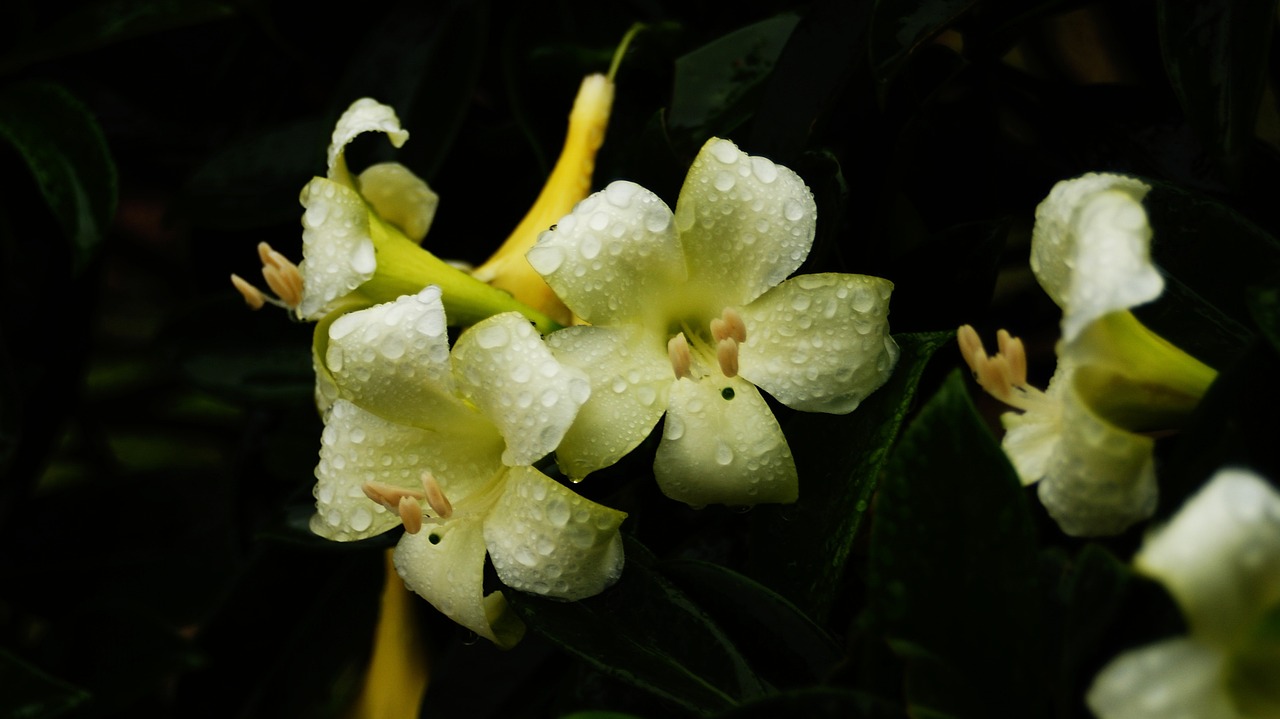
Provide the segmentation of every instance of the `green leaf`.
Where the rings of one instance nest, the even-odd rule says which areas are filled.
[[[762,694],[763,687],[738,650],[705,611],[659,573],[643,545],[628,539],[626,548],[627,564],[619,583],[599,596],[568,603],[514,591],[506,591],[508,602],[533,631],[608,674],[699,714],[721,710]]]
[[[723,36],[677,59],[671,105],[667,118],[672,133],[691,138],[696,145],[712,136],[726,136],[748,119],[754,110],[762,88],[799,18],[793,14],[783,14],[754,24]]]
[[[661,563],[661,570],[710,614],[743,653],[754,668],[774,686],[800,686],[824,680],[846,656],[830,635],[788,600],[756,582],[726,567],[709,562],[694,560],[670,560]]]
[[[21,39],[0,62],[0,73],[8,73],[35,63],[86,52],[134,38],[232,17],[236,14],[231,5],[207,0],[106,0],[92,3],[80,3],[59,14],[56,21],[48,27],[23,35]]]
[[[807,719],[906,719],[907,715],[902,708],[861,692],[831,687],[816,687],[768,696],[718,715],[716,719],[774,719],[778,717],[803,717]]]
[[[873,73],[878,83],[887,83],[916,50],[953,24],[976,4],[978,0],[877,0],[872,17],[869,38],[869,50]]]
[[[888,382],[865,400],[854,412],[841,416],[795,412],[784,426],[801,477],[800,500],[792,506],[757,506],[752,513],[752,553],[750,574],[792,601],[820,622],[824,621],[836,595],[851,550],[876,489],[878,477],[902,423],[912,404],[919,381],[933,353],[952,340],[953,332],[896,335],[902,351],[897,367]]]
[[[0,649],[0,714],[13,719],[51,719],[65,714],[90,698],[88,694],[81,690],[46,674],[5,650]]]
[[[1045,715],[1036,669],[1040,641],[1036,568],[1037,538],[1026,495],[1006,457],[969,399],[963,374],[956,369],[905,431],[886,468],[872,528],[868,610],[906,666],[907,694],[914,716],[916,707],[966,717],[1015,716],[1028,718]]]
[[[117,198],[116,169],[100,127],[90,112],[63,87],[49,82],[28,82],[0,89],[0,135],[18,151],[33,175],[44,199],[71,245],[74,272],[79,273],[93,256],[104,237],[115,213]]]
[[[1222,163],[1228,178],[1235,180],[1250,147],[1267,70],[1270,39],[1274,31],[1276,4],[1273,0],[1209,0],[1191,3],[1178,0],[1159,0],[1156,19],[1164,65],[1175,93],[1191,125]]]
[[[1253,317],[1261,333],[1277,352],[1280,352],[1280,287],[1269,287],[1267,288],[1255,288],[1250,292],[1249,305]]]

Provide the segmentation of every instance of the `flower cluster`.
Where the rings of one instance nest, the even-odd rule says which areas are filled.
[[[393,563],[405,583],[450,618],[502,647],[516,643],[524,630],[499,591],[484,591],[486,558],[506,587],[564,600],[592,597],[618,580],[624,561],[619,531],[626,514],[586,499],[542,471],[550,456],[572,483],[616,462],[641,444],[665,416],[653,468],[658,485],[669,497],[692,505],[794,502],[801,490],[787,440],[760,390],[795,410],[847,414],[889,378],[900,352],[888,329],[889,280],[845,273],[792,276],[807,256],[815,235],[816,207],[809,189],[796,173],[718,138],[708,141],[692,164],[674,211],[645,188],[621,180],[584,199],[613,90],[603,76],[583,82],[563,156],[527,219],[495,255],[471,275],[420,248],[438,200],[425,183],[398,164],[375,165],[354,177],[347,168],[343,148],[361,132],[382,132],[398,147],[407,137],[392,109],[368,99],[355,102],[339,121],[329,151],[329,176],[312,180],[302,192],[304,261],[297,267],[266,245],[259,249],[272,299],[237,277],[232,280],[254,308],[272,301],[317,324],[314,346],[318,405],[324,420],[311,531],[337,541],[361,540],[403,526]],[[465,328],[450,349],[449,326]]]

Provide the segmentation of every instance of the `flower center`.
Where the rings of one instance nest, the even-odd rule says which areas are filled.
[[[722,374],[727,378],[737,377],[738,371],[739,346],[746,340],[745,322],[735,308],[725,307],[718,318],[712,319],[709,324],[710,336],[692,330],[686,322],[679,323],[681,330],[668,341],[668,353],[676,378],[700,379],[710,374],[710,367],[718,366]]]
[[[414,534],[421,530],[424,521],[435,523],[448,519],[453,515],[453,508],[437,481],[429,472],[424,472],[421,478],[422,490],[411,490],[380,482],[372,481],[365,483],[362,488],[367,497],[399,515],[406,532]],[[423,500],[434,515],[428,515],[422,505]]]
[[[1045,392],[1027,383],[1027,364],[1025,348],[1021,340],[1002,329],[997,332],[998,353],[992,357],[987,355],[982,341],[973,326],[963,325],[957,332],[957,339],[962,356],[971,370],[976,381],[988,394],[1014,408],[1025,411],[1052,401]]]
[[[300,304],[303,296],[303,280],[299,267],[264,241],[258,244],[259,256],[263,264],[262,272],[265,282],[276,297],[269,296],[256,287],[237,275],[231,274],[231,283],[240,292],[251,309],[257,310],[268,303],[290,310],[296,310]]]

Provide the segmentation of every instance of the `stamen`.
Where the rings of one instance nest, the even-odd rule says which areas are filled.
[[[1027,364],[1025,348],[1022,341],[1002,329],[997,334],[998,352],[995,356],[988,356],[981,340],[972,326],[964,325],[957,330],[957,339],[962,357],[971,370],[975,379],[984,390],[997,399],[1015,408],[1025,410],[1047,397],[1043,392],[1027,383]]]
[[[423,522],[422,510],[421,506],[416,499],[408,496],[404,496],[400,498],[398,505],[398,511],[406,532],[410,534],[415,534],[421,530]]]
[[[745,324],[737,310],[727,306],[722,312],[722,316],[711,320],[710,325],[712,337],[717,343],[726,338],[731,338],[739,344],[745,342],[746,336]]]
[[[717,360],[724,376],[728,378],[736,377],[738,373],[738,344],[733,337],[726,337],[718,341],[717,350]]]
[[[259,256],[263,263],[263,276],[271,290],[287,305],[292,308],[297,306],[301,303],[303,288],[302,277],[298,266],[283,255],[271,248],[267,242],[261,242],[258,246]]]
[[[259,310],[266,304],[267,300],[266,296],[257,288],[235,274],[231,274],[230,278],[233,285],[243,296],[248,306],[253,310]]]
[[[692,358],[688,342],[683,332],[669,339],[668,346],[669,356],[676,378],[692,378],[691,369]]]
[[[426,494],[420,491],[406,489],[381,482],[369,481],[362,484],[362,490],[368,498],[393,512],[398,511],[402,500],[407,497],[417,500],[425,498]]]
[[[428,504],[439,518],[446,519],[452,515],[453,509],[439,484],[429,472],[424,472],[421,479],[425,492],[425,498]]]

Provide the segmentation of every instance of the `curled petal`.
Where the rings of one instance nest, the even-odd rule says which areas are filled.
[[[1134,561],[1137,568],[1163,583],[1181,606],[1194,636],[1219,645],[1229,645],[1249,631],[1264,613],[1280,601],[1280,492],[1255,474],[1236,468],[1220,471],[1176,513],[1169,523],[1150,534]]]
[[[576,600],[596,595],[616,582],[622,571],[624,559],[622,541],[618,529],[626,514],[585,499],[531,467],[522,466],[511,469],[504,493],[490,513],[484,528],[484,535],[493,564],[501,581],[514,589],[567,600]]]
[[[335,125],[328,151],[328,174],[329,178],[349,187],[355,187],[350,180],[343,156],[345,147],[357,136],[366,132],[380,132],[385,133],[393,146],[399,148],[408,140],[409,133],[401,128],[400,122],[393,108],[369,98],[361,98],[350,105]]]
[[[667,407],[667,393],[673,379],[671,366],[665,354],[652,345],[639,327],[625,325],[617,327],[577,326],[555,332],[548,336],[547,342],[555,356],[564,364],[582,369],[591,381],[591,394],[556,450],[557,463],[562,471],[576,481],[597,470],[612,465],[637,446],[649,435]]]
[[[453,365],[461,393],[495,424],[507,444],[501,458],[509,466],[528,465],[551,452],[560,442],[579,409],[591,394],[590,382],[581,370],[563,365],[556,359],[527,319],[517,313],[504,313],[484,320],[462,334],[454,346]]]
[[[325,365],[342,395],[388,420],[424,428],[468,426],[480,420],[475,413],[456,398],[449,351],[446,321],[439,288],[432,286],[419,293],[343,315],[329,325]]]
[[[892,283],[881,278],[846,274],[801,275],[779,284],[741,310],[746,326],[746,341],[741,345],[739,363],[741,375],[793,409],[841,414],[851,412],[868,395],[889,379],[900,352],[890,334],[887,320]]]
[[[655,458],[654,469],[659,486],[668,497],[696,506],[717,503],[732,505],[794,502],[798,495],[798,480],[795,465],[785,437],[771,411],[755,386],[742,379],[713,376],[699,380],[681,379],[672,385],[662,439]]]
[[[1141,200],[1150,188],[1138,180],[1124,176],[1092,173],[1056,185],[1037,208],[1032,240],[1031,266],[1043,288],[1064,311],[1062,326],[1064,340],[1069,343],[1088,325],[1109,312],[1128,309],[1155,299],[1163,291],[1164,281],[1150,259],[1151,230]]]
[[[1038,489],[1040,500],[1065,534],[1082,537],[1115,535],[1151,515],[1155,508],[1157,488],[1155,481],[1153,452],[1155,440],[1119,428],[1095,414],[1069,385],[1062,394],[1061,438]]]
[[[1224,679],[1224,654],[1191,639],[1178,638],[1165,641],[1123,653],[1103,668],[1088,691],[1086,702],[1098,719],[1241,719],[1226,691]]]
[[[543,233],[526,258],[575,314],[594,324],[636,321],[666,306],[670,289],[683,285],[686,275],[683,253],[673,226],[671,211],[665,203],[651,192],[631,182],[617,181],[580,202],[572,212],[558,221],[554,229]]]
[[[377,259],[370,231],[368,208],[355,190],[325,178],[313,178],[302,190],[300,200],[305,210],[303,216],[303,260],[299,265],[304,285],[303,297],[297,313],[304,319],[315,319],[324,314],[332,303],[349,294],[374,275],[377,265]]]
[[[378,215],[396,226],[412,241],[421,242],[431,226],[439,201],[438,195],[422,180],[400,163],[380,163],[367,168],[359,175],[358,184],[360,193]]]
[[[395,567],[407,586],[452,620],[503,648],[512,646],[523,636],[524,626],[508,609],[500,591],[485,596],[483,592],[483,573],[486,550],[481,514],[452,519],[414,534],[405,534],[398,543],[394,555]]]
[[[692,284],[711,287],[726,305],[745,305],[793,273],[807,257],[812,245],[816,224],[816,205],[809,189],[797,174],[764,158],[747,155],[728,140],[713,138],[702,147],[688,172],[676,207],[675,224],[683,243]]]

